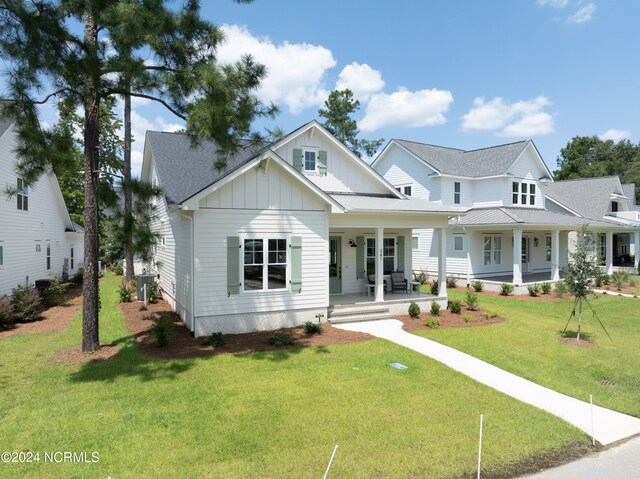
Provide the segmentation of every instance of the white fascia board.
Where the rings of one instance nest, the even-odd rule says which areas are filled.
[[[431,176],[440,176],[443,174],[435,168],[424,160],[393,139],[381,153],[372,164],[372,167],[382,157],[382,153],[384,153],[386,149],[392,145],[396,146],[428,168],[434,172],[428,175]]]
[[[274,161],[314,193],[320,197],[331,206],[332,212],[337,213],[344,212],[344,207],[341,205],[312,182],[302,175],[272,150],[268,150],[259,156],[250,161],[242,167],[201,191],[170,210],[175,211],[176,209],[185,210],[198,210],[200,200],[254,168],[264,161]]]
[[[338,140],[325,128],[315,120],[312,121],[294,131],[281,140],[271,148],[274,150],[287,143],[296,137],[304,133],[313,128],[315,128],[322,133],[358,165],[367,174],[380,183],[398,198],[404,199],[406,197],[397,191],[390,183],[374,170],[372,165],[368,165],[360,158],[348,149],[343,143]]]
[[[445,178],[450,178],[474,181],[477,180],[493,179],[498,178],[512,177],[514,175],[506,174],[502,174],[485,176],[475,177],[469,177],[458,175],[444,174],[440,174],[434,175],[429,176],[437,176]]]
[[[583,217],[583,216],[576,212],[572,210],[563,204],[546,195],[545,196],[545,200],[548,200],[575,216],[579,217]]]
[[[55,174],[51,168],[47,168],[47,172],[45,174],[49,177],[48,179],[50,183],[58,206],[62,213],[63,219],[64,217],[65,227],[71,229],[69,230],[76,231],[67,208],[59,183]]]

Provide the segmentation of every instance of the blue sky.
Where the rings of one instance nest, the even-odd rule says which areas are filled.
[[[203,17],[224,28],[228,42],[219,51],[220,59],[229,62],[243,53],[251,53],[270,70],[259,97],[279,103],[282,113],[267,126],[279,126],[287,132],[314,118],[328,93],[335,88],[350,87],[362,101],[357,117],[363,138],[399,138],[466,149],[478,148],[532,138],[552,171],[560,149],[575,135],[599,135],[613,139],[628,138],[637,143],[640,133],[639,115],[640,107],[638,54],[640,46],[637,23],[640,13],[640,2],[621,0],[529,0],[453,1],[324,0],[320,2],[284,0],[255,0],[254,4],[238,5],[230,0],[202,1]],[[154,104],[134,102],[135,163],[139,165],[145,129],[177,129],[181,124]]]

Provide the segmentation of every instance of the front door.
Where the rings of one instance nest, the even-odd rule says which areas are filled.
[[[331,236],[329,239],[329,289],[330,294],[342,293],[341,282],[341,237]]]
[[[530,273],[530,237],[526,236],[522,236],[522,251],[521,255],[522,261],[522,273]]]

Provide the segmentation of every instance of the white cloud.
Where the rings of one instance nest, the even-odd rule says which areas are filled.
[[[334,67],[336,63],[331,51],[323,47],[305,43],[293,44],[286,42],[276,45],[267,38],[256,38],[244,27],[233,25],[222,26],[227,41],[219,48],[218,57],[220,61],[229,63],[237,60],[244,54],[250,54],[267,68],[267,76],[263,79],[258,95],[260,99],[266,102],[284,103],[293,114],[298,113],[306,108],[319,105],[326,99],[329,93],[324,87],[324,76],[327,70]]]
[[[367,101],[372,94],[380,92],[386,84],[382,78],[381,72],[372,68],[366,64],[359,64],[354,62],[349,65],[345,66],[339,75],[339,78],[336,84],[336,89],[340,90],[349,89],[353,92],[355,98],[361,101]]]
[[[562,8],[566,6],[568,4],[569,0],[536,0],[538,1],[536,3],[540,6],[548,6],[546,5],[556,8]]]
[[[567,22],[577,24],[582,24],[587,22],[591,20],[595,12],[597,7],[594,3],[590,3],[580,8],[572,15],[568,17]]]
[[[621,140],[630,138],[631,135],[629,131],[623,130],[609,129],[604,133],[597,136],[604,141],[609,140],[613,140],[615,143]]]
[[[497,136],[524,136],[545,135],[554,131],[554,121],[552,115],[542,110],[546,107],[551,105],[551,101],[546,97],[541,95],[533,99],[509,103],[499,96],[487,101],[483,97],[479,97],[474,100],[474,106],[468,113],[463,116],[462,127],[464,131],[496,131]]]
[[[358,124],[362,131],[373,131],[387,126],[417,127],[439,125],[445,123],[446,119],[444,115],[453,101],[453,97],[450,91],[432,89],[428,89],[412,92],[405,89],[401,89],[391,94],[380,93],[372,95],[366,109],[365,116]]]

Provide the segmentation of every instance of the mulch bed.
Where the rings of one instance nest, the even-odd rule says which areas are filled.
[[[83,352],[80,344],[71,348],[59,351],[54,354],[51,359],[55,364],[74,364],[88,362],[99,362],[108,360],[115,356],[119,352],[119,347],[114,344],[101,344],[100,349],[93,352]]]
[[[82,285],[74,285],[65,293],[68,299],[66,303],[60,306],[55,306],[43,311],[37,321],[26,323],[16,323],[9,330],[0,331],[0,337],[5,337],[23,334],[41,333],[62,332],[66,330],[71,321],[81,309],[82,305]]]
[[[403,324],[403,329],[408,332],[433,329],[425,324],[429,319],[437,319],[440,323],[438,329],[455,328],[461,328],[480,327],[503,322],[505,319],[499,316],[492,318],[485,318],[482,314],[483,309],[473,311],[463,308],[461,314],[455,314],[448,310],[441,310],[440,314],[437,318],[428,312],[422,312],[419,318],[413,318],[408,315],[397,316],[396,319],[400,320]],[[464,322],[462,318],[463,314],[473,317],[472,321]]]
[[[500,293],[496,291],[490,291],[484,290],[476,294],[481,295],[490,296],[500,298],[506,298],[519,300],[532,301],[551,301],[556,302],[565,300],[572,297],[568,294],[566,294],[562,297],[558,297],[553,289],[550,294],[540,294],[537,296],[531,296],[528,294],[519,294],[517,295],[513,294],[506,296],[500,295]],[[472,288],[469,288],[468,291],[475,292]]]
[[[305,334],[304,327],[286,328],[275,331],[262,331],[240,334],[224,334],[225,345],[217,347],[202,344],[207,337],[193,338],[184,324],[165,301],[161,300],[155,304],[149,304],[146,311],[141,311],[141,302],[121,303],[121,308],[126,319],[126,326],[135,338],[144,353],[157,357],[165,359],[208,357],[223,354],[244,354],[257,352],[278,351],[294,348],[305,347],[315,347],[366,341],[374,338],[368,334],[348,331],[335,328],[327,323],[323,323],[324,330],[323,334],[309,335]],[[154,339],[149,330],[154,323],[153,318],[158,317],[161,312],[166,312],[174,316],[175,326],[172,339],[169,345],[162,347],[157,346]],[[283,333],[289,335],[294,341],[294,346],[274,346],[268,343],[268,338],[275,333]]]

